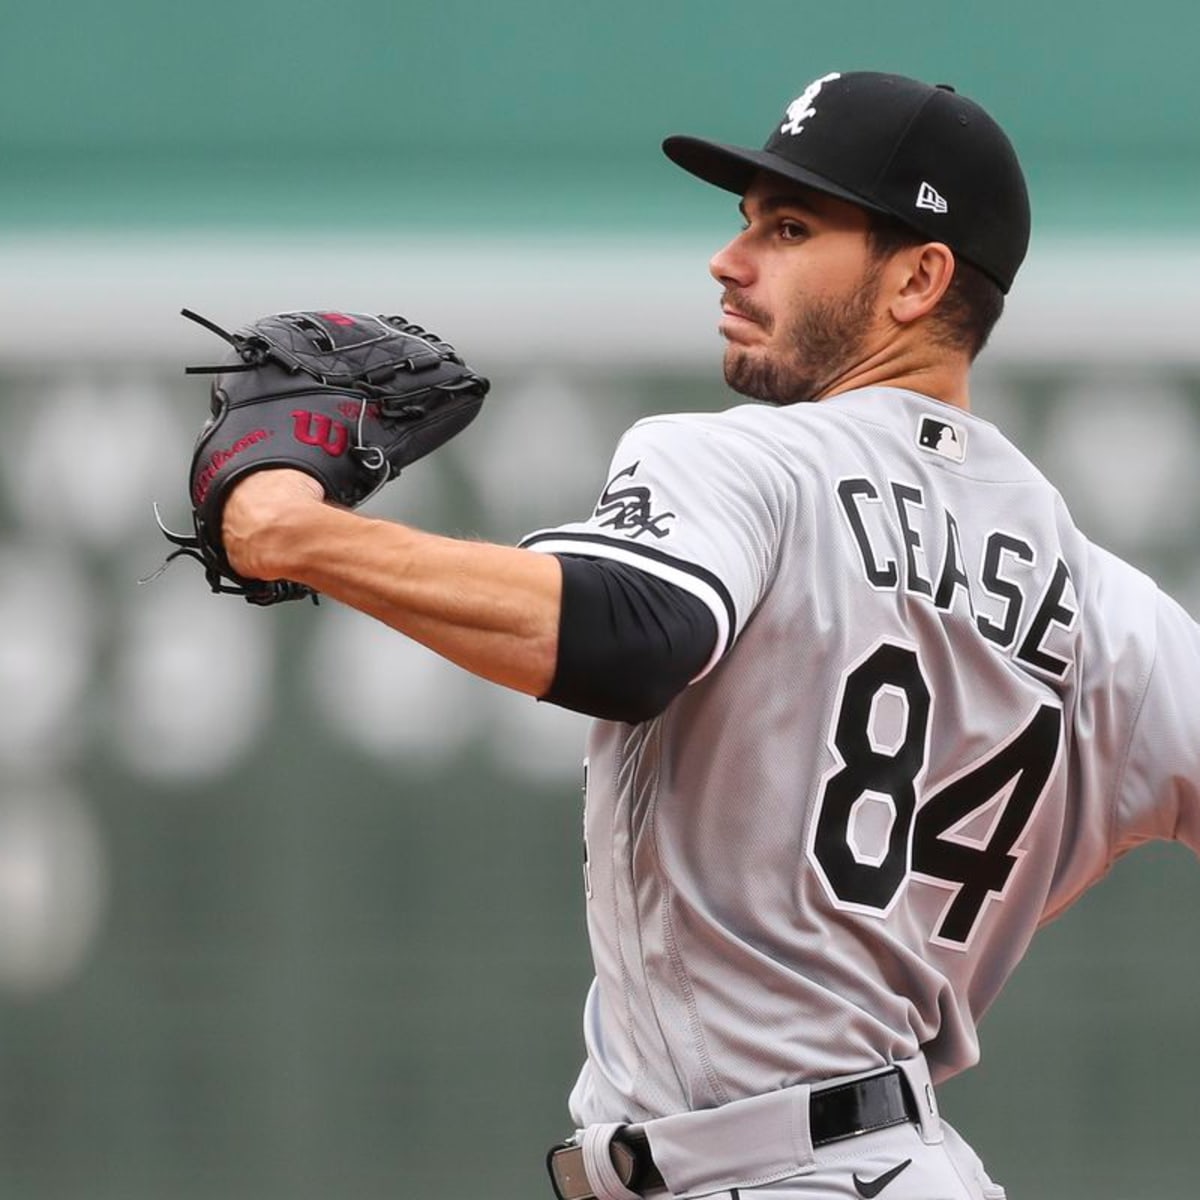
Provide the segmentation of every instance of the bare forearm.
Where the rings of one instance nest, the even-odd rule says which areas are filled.
[[[373,520],[326,507],[297,547],[296,571],[287,575],[379,619],[475,674],[531,695],[544,695],[554,674],[561,579],[558,561],[526,550],[443,538],[389,522]]]
[[[226,546],[240,571],[260,578],[290,578],[375,617],[477,675],[531,695],[544,695],[554,677],[561,598],[561,568],[553,557],[513,548],[441,537],[391,522],[368,518],[318,502],[250,507],[236,491],[226,512]]]

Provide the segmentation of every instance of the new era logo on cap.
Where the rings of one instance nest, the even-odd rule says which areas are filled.
[[[922,182],[917,196],[916,207],[922,209],[926,209],[935,213],[943,214],[948,212],[948,202],[927,182]]]
[[[967,435],[966,428],[931,416],[923,416],[920,423],[917,440],[920,447],[954,462],[961,463],[965,460]]]

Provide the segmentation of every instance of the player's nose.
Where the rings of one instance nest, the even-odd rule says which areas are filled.
[[[741,237],[740,233],[710,257],[709,272],[715,280],[726,287],[746,287],[752,281],[753,269],[749,256],[745,253]]]

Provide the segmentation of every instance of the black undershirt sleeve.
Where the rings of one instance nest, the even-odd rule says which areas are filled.
[[[542,700],[598,718],[635,723],[656,717],[699,673],[711,657],[717,635],[717,623],[706,605],[690,592],[629,565],[611,560],[557,554],[564,571],[556,673]]]

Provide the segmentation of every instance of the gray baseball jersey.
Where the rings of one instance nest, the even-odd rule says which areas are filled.
[[[706,602],[718,626],[717,646],[706,670],[656,719],[637,725],[596,721],[589,736],[586,799],[588,920],[596,971],[585,1014],[587,1061],[571,1099],[576,1124],[644,1120],[871,1068],[925,1051],[935,1079],[955,1074],[978,1059],[977,1025],[1041,924],[1062,911],[1137,842],[1176,837],[1200,853],[1200,739],[1183,704],[1200,672],[1200,629],[1150,579],[1086,540],[1045,478],[989,422],[909,391],[873,387],[814,404],[647,418],[624,435],[592,517],[526,538],[527,547],[623,559],[684,587]]]

